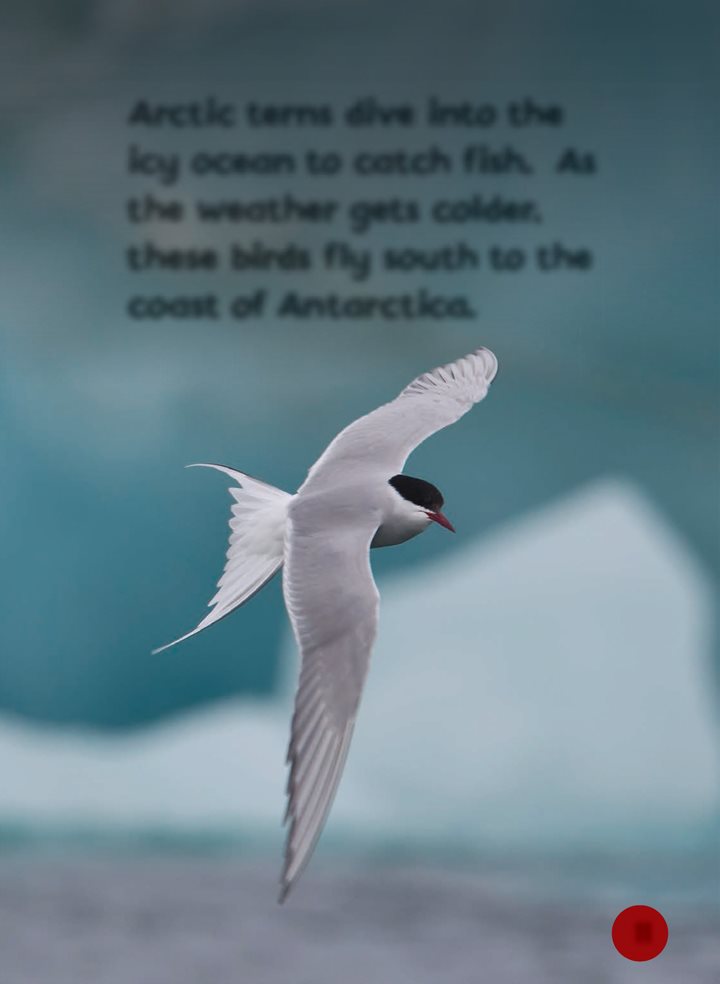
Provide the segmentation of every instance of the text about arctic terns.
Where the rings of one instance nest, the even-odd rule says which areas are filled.
[[[567,242],[553,233],[553,198],[569,194],[579,210],[600,167],[596,150],[569,142],[567,108],[525,96],[500,103],[432,96],[411,103],[366,95],[342,104],[247,101],[233,102],[212,95],[174,104],[141,97],[128,108],[126,166],[130,192],[124,206],[129,233],[124,259],[135,288],[127,299],[126,312],[133,321],[283,319],[417,321],[462,321],[479,316],[485,277],[504,277],[509,285],[529,270],[545,276],[588,276],[596,261],[588,242]]]

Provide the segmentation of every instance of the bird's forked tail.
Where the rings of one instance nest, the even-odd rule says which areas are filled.
[[[246,602],[266,584],[282,566],[287,508],[291,495],[234,469],[216,464],[199,463],[187,467],[209,467],[225,473],[238,483],[238,487],[232,486],[229,490],[235,501],[231,508],[232,515],[229,522],[231,532],[224,571],[217,585],[218,590],[209,603],[211,610],[195,629],[152,652],[158,653],[198,633],[221,619]]]

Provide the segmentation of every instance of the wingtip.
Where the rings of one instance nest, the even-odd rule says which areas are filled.
[[[497,357],[493,351],[484,346],[477,349],[474,354],[482,358],[485,370],[485,379],[489,385],[497,376],[499,365]]]
[[[287,898],[292,887],[293,883],[287,880],[283,877],[280,883],[280,889],[277,901],[279,905],[283,905]]]

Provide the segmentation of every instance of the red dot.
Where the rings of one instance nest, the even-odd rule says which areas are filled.
[[[667,924],[661,913],[652,907],[641,905],[635,905],[621,911],[612,925],[612,938],[614,946],[623,957],[635,961],[646,961],[657,957],[666,946],[669,933]]]

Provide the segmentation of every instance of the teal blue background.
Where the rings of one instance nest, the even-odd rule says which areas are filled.
[[[451,430],[417,452],[410,470],[441,485],[462,537],[475,537],[599,475],[626,475],[647,492],[714,580],[718,564],[718,249],[716,85],[717,14],[710,4],[394,4],[213,4],[202,14],[189,2],[167,15],[140,7],[91,4],[16,6],[3,42],[2,253],[0,428],[3,619],[0,624],[0,706],[30,719],[118,729],[142,725],[233,693],[271,693],[284,617],[277,583],[243,612],[180,649],[150,659],[150,649],[195,622],[217,577],[224,547],[227,500],[212,476],[180,470],[190,460],[224,461],[290,490],[340,426],[396,393],[414,374],[484,343],[497,351],[503,368],[492,398],[463,429]],[[179,198],[212,189],[250,198],[285,189],[331,196],[499,193],[539,199],[545,225],[467,229],[467,239],[480,250],[491,242],[526,245],[557,239],[595,251],[592,273],[408,276],[402,285],[468,294],[479,313],[476,323],[229,322],[152,324],[124,317],[128,293],[182,290],[182,275],[128,275],[122,251],[136,236],[123,217],[126,196],[159,187],[124,175],[125,148],[132,138],[152,146],[323,147],[372,147],[514,143],[539,163],[536,176],[414,181],[341,178],[337,183],[264,179],[179,184]],[[562,130],[361,132],[315,129],[131,134],[124,121],[136,98],[176,101],[212,94],[234,101],[328,102],[338,109],[365,95],[420,105],[428,94],[502,104],[524,96],[564,106],[567,121]],[[451,540],[429,537],[379,559],[379,574],[454,550]],[[597,176],[557,178],[550,164],[566,145],[592,150],[600,163]],[[461,234],[426,225],[367,234],[367,242],[445,243]],[[218,287],[225,296],[279,280],[229,274],[187,281],[196,291]],[[357,291],[351,281],[319,271],[286,279],[304,292]],[[212,228],[185,228],[180,241],[218,243]],[[279,239],[312,245],[314,233],[301,227],[275,232]],[[396,292],[400,279],[378,275],[371,290]],[[258,228],[233,231],[236,238],[265,236]]]
[[[626,984],[638,972],[610,946],[611,920],[628,904],[656,905],[671,925],[667,951],[645,968],[655,984],[715,982],[718,963],[718,589],[720,479],[718,5],[710,2],[435,0],[126,0],[7,0],[0,37],[0,972],[3,984],[252,982],[527,982]],[[497,352],[501,370],[486,402],[413,453],[406,470],[440,486],[456,537],[438,529],[371,558],[383,601],[379,637],[343,782],[314,859],[287,907],[273,901],[281,851],[285,748],[296,667],[278,579],[232,617],[179,647],[152,657],[151,650],[196,625],[222,569],[230,501],[224,476],[183,467],[195,461],[224,462],[292,492],[340,427],[395,395],[413,376],[484,344]],[[339,227],[130,228],[126,198],[152,190],[161,197],[260,197],[284,192],[321,197],[463,197],[478,193],[538,199],[543,225],[443,229],[426,224],[371,232],[357,243],[433,246],[466,238],[477,250],[560,241],[594,251],[590,273],[377,275],[368,286],[319,269],[303,274],[129,275],[123,250],[146,236],[176,247],[264,239],[313,247],[348,235]],[[129,142],[161,148],[338,149],[513,144],[533,159],[536,175],[474,178],[183,181],[172,190],[126,175]],[[136,99],[177,102],[213,95],[224,100],[331,104],[338,111],[361,96],[421,105],[428,95],[498,104],[527,97],[565,109],[563,128],[351,132],[338,128],[137,133],[125,121]],[[257,286],[310,293],[417,290],[466,294],[479,314],[474,322],[137,322],[124,314],[131,293],[246,292]],[[557,176],[552,164],[567,146],[596,153],[597,174]]]

